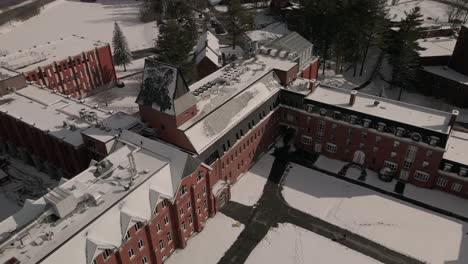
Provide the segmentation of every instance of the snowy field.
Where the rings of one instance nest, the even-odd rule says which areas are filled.
[[[389,17],[393,20],[400,20],[406,17],[404,12],[410,12],[408,11],[417,6],[420,7],[423,18],[427,24],[431,24],[439,22],[447,22],[447,16],[445,12],[446,6],[445,4],[434,1],[426,0],[400,0],[398,4],[389,7]],[[392,0],[389,0],[389,4],[390,4]]]
[[[317,168],[321,169],[335,173],[338,173],[343,167],[343,166],[347,164],[346,162],[341,161],[333,159],[328,158],[322,155],[319,157],[314,164]]]
[[[139,6],[142,1],[128,0],[99,0],[95,3],[87,3],[78,1],[56,0],[44,8],[40,14],[24,22],[15,22],[10,25],[7,24],[0,27],[0,37],[1,49],[7,50],[11,53],[20,49],[24,49],[75,34],[85,37],[92,40],[99,40],[104,42],[111,43],[112,38],[113,24],[115,20],[119,23],[124,34],[127,38],[129,45],[132,50],[136,50],[148,48],[154,46],[154,40],[157,35],[157,30],[155,22],[147,23],[142,23],[139,19]]]
[[[171,264],[201,263],[206,264],[214,264],[218,262],[229,248],[235,241],[244,228],[244,225],[236,226],[236,222],[232,219],[218,212],[214,217],[208,220],[202,232],[199,233],[195,236],[187,241],[187,247],[184,249],[177,249],[164,263]]]
[[[134,75],[121,79],[125,84],[125,86],[121,88],[115,87],[98,93],[94,95],[90,96],[86,98],[86,102],[92,105],[97,105],[101,108],[106,110],[121,111],[126,113],[132,115],[136,114],[139,110],[138,104],[135,103],[139,92],[141,87],[142,77],[143,73]]]
[[[460,263],[468,263],[468,224],[460,221],[445,217],[358,186],[292,163],[292,168],[286,177],[283,194],[287,202],[292,206],[302,211],[349,230],[395,250],[433,264]]]
[[[241,178],[231,189],[231,201],[235,201],[244,205],[251,206],[255,205],[261,196],[262,195],[264,186],[268,180],[269,174],[274,161],[274,157],[266,153],[249,171],[244,174]]]
[[[291,224],[279,224],[278,228],[271,228],[264,239],[260,242],[247,259],[246,264],[271,263],[293,264],[320,263],[335,263],[362,264],[381,263],[369,257],[368,257],[314,233]]]
[[[115,68],[116,74],[118,79],[123,78],[130,75],[137,73],[143,72],[144,68],[145,58],[146,57],[135,60],[133,60],[130,65],[126,65],[126,71],[124,71],[124,67],[122,66],[115,66]]]

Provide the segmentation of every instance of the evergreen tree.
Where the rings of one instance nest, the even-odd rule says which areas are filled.
[[[230,0],[227,7],[228,7],[226,14],[226,28],[230,35],[232,42],[233,49],[234,49],[239,36],[241,34],[253,27],[254,19],[253,15],[242,7],[240,0]]]
[[[416,85],[416,76],[420,66],[419,51],[423,50],[417,41],[421,36],[422,15],[419,7],[415,7],[407,13],[405,19],[398,23],[398,29],[390,33],[387,37],[387,44],[386,51],[389,56],[388,62],[392,67],[392,81],[391,85],[400,87],[400,90],[398,100],[401,99],[403,88],[408,88]]]
[[[179,67],[182,71],[187,79],[190,80],[193,74],[193,61],[189,56],[193,49],[196,37],[195,26],[192,20],[186,19],[180,19],[178,20],[169,20],[165,23],[161,23],[159,29],[159,34],[156,43],[157,60],[166,63]]]
[[[115,22],[114,25],[113,37],[112,44],[114,51],[114,61],[115,65],[119,66],[123,65],[124,69],[125,72],[126,70],[126,65],[131,64],[132,59],[132,55],[130,49],[129,49],[127,41],[120,28],[117,22]]]

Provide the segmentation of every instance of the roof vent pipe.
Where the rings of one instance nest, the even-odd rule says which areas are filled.
[[[352,106],[354,105],[356,98],[358,92],[356,90],[352,90],[350,94],[349,105]]]
[[[454,127],[456,120],[459,115],[459,111],[457,110],[452,110],[452,113],[449,121],[449,125],[452,129]]]

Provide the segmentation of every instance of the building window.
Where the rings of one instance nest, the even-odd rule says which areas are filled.
[[[374,153],[378,152],[379,148],[377,147],[373,147],[373,151]]]
[[[207,201],[205,199],[203,203],[204,204],[204,208],[207,209]]]
[[[452,169],[453,165],[449,163],[445,163],[444,166],[443,170],[447,172],[450,172]]]
[[[193,217],[191,214],[189,217],[189,223],[192,224],[193,222]]]
[[[148,262],[147,258],[145,255],[142,259],[142,264],[147,264]]]
[[[429,166],[429,162],[427,161],[423,161],[422,166],[423,168],[427,168]]]
[[[337,146],[336,144],[328,143],[326,145],[326,150],[331,153],[336,153],[337,151]]]
[[[138,232],[138,229],[139,231],[142,225],[141,222],[137,222],[134,226],[135,232]]]
[[[166,208],[167,204],[167,200],[164,199],[161,203],[162,207],[162,208]]]
[[[168,242],[171,242],[172,240],[172,236],[170,232],[167,233],[167,238]]]
[[[157,204],[154,210],[153,213],[155,215],[159,214],[158,213],[158,207]]]
[[[187,193],[187,189],[186,185],[183,185],[181,189],[180,194],[181,197],[185,195]]]
[[[307,135],[302,135],[301,140],[304,145],[311,145],[313,144],[313,140],[312,137],[306,136]]]
[[[112,255],[112,251],[109,249],[105,249],[102,255],[103,255],[104,260],[106,260]]]
[[[138,242],[138,248],[141,249],[144,247],[144,243],[143,240],[140,239]]]
[[[92,264],[98,264],[96,259],[95,258],[92,262]]]
[[[197,193],[196,196],[197,200],[200,200],[200,193]]]
[[[396,171],[398,167],[398,165],[396,163],[388,161],[384,161],[384,167],[386,167],[392,170],[392,171]]]
[[[164,243],[162,239],[159,241],[159,246],[160,250],[163,250],[165,246],[164,247]]]
[[[203,186],[202,190],[205,195],[207,193],[206,188],[206,186]]]
[[[197,214],[200,215],[201,215],[201,209],[199,205],[197,208]]]
[[[414,175],[414,178],[419,181],[423,182],[427,182],[429,179],[430,175],[427,173],[420,171],[417,170]]]
[[[182,206],[180,209],[180,215],[183,216],[184,214],[184,209]]]
[[[413,163],[413,161],[409,160],[404,160],[403,164],[403,168],[406,169],[410,169],[412,167]]]
[[[398,148],[400,146],[400,142],[398,141],[394,141],[393,147]]]
[[[203,178],[203,172],[199,171],[197,177],[197,182],[200,182]]]
[[[459,176],[464,177],[468,176],[467,175],[468,169],[466,168],[460,168],[459,175]]]
[[[182,226],[182,230],[185,231],[186,231],[186,225],[184,220],[181,225]]]
[[[190,209],[191,207],[191,201],[188,201],[187,204],[187,208]]]
[[[167,225],[169,222],[169,220],[167,216],[166,217],[165,215],[164,220],[165,225]]]
[[[131,232],[127,231],[123,239],[123,241],[125,241],[129,240],[131,236],[130,237],[130,233]]]
[[[451,189],[456,192],[460,192],[461,191],[463,186],[461,184],[457,183],[453,183]]]
[[[134,248],[130,248],[128,252],[130,258],[133,258],[135,254],[134,250],[132,249]]]
[[[432,157],[433,153],[432,151],[428,150],[426,153],[426,157],[428,157],[428,158]]]
[[[158,224],[157,222],[156,227],[157,232],[160,232],[161,230],[161,226],[159,222]]]
[[[376,136],[375,141],[377,143],[381,142],[381,136]]]
[[[447,185],[448,180],[445,178],[438,178],[437,182],[436,183],[437,186],[444,187]]]

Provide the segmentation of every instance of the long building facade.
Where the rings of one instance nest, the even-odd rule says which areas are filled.
[[[323,86],[317,81],[318,59],[312,56],[312,44],[294,33],[258,50],[255,56],[247,60],[228,65],[190,86],[176,67],[148,59],[145,64],[142,87],[136,102],[139,106],[141,121],[118,113],[89,113],[97,110],[82,101],[72,99],[49,90],[27,87],[1,98],[11,103],[0,105],[3,109],[0,121],[12,119],[16,122],[39,128],[55,138],[80,144],[87,154],[88,167],[82,172],[53,190],[42,198],[0,223],[0,262],[11,263],[162,263],[178,248],[185,248],[192,235],[202,231],[208,218],[214,216],[230,197],[230,188],[280,137],[283,130],[294,131],[293,143],[298,148],[388,174],[400,181],[426,188],[435,188],[463,196],[468,194],[466,153],[468,137],[463,133],[452,130],[459,112],[447,113],[346,90]],[[27,115],[19,106],[29,104],[45,103],[52,113],[63,113],[54,106],[65,102],[67,117],[74,116],[70,109],[84,110],[80,120],[76,114],[77,123],[64,123],[58,118],[51,124]],[[1,140],[11,142],[8,132],[2,131]],[[61,129],[47,130],[46,125]],[[30,149],[34,142],[24,142]],[[8,144],[22,146],[20,141]],[[32,101],[31,96],[41,96]]]

